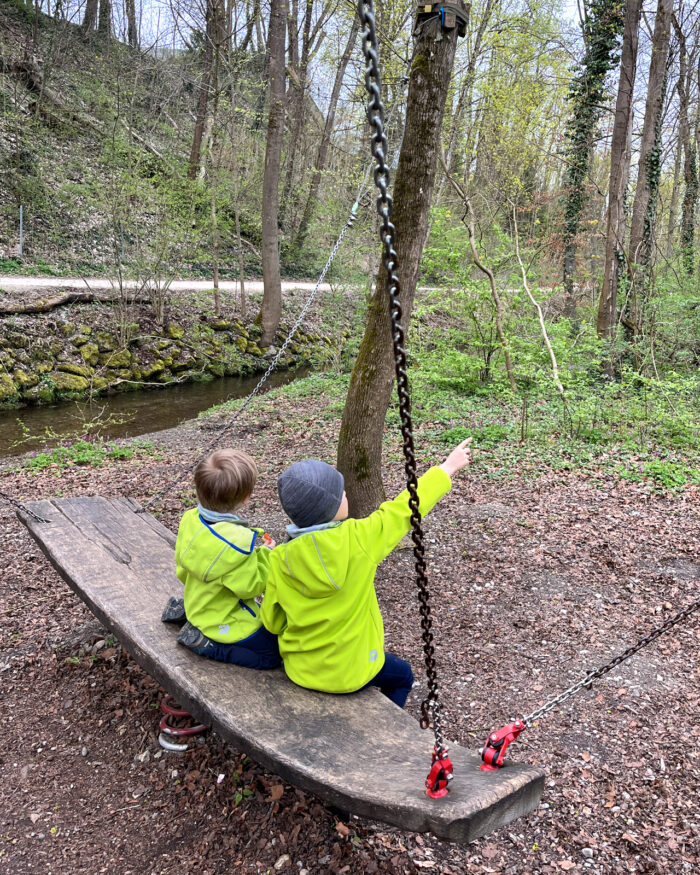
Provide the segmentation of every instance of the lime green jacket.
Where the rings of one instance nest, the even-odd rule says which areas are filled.
[[[411,527],[408,492],[404,491],[395,500],[386,502],[365,519],[348,519],[325,528],[308,531],[272,550],[266,594],[262,606],[262,620],[268,630],[277,635],[286,673],[291,680],[303,687],[334,693],[344,693],[359,690],[378,673],[384,664],[384,627],[373,584],[378,564],[394,549]],[[433,467],[418,482],[421,515],[425,515],[451,488],[450,478],[441,468]]]
[[[260,546],[262,531],[232,522],[205,523],[195,507],[184,514],[179,527],[175,552],[177,575],[185,587],[184,600],[187,619],[205,635],[216,642],[233,643],[247,639],[261,628],[260,610],[254,599],[265,591],[271,554],[268,548]]]

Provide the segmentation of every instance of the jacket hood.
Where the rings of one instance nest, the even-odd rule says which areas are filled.
[[[328,598],[341,590],[346,578],[347,558],[343,550],[333,549],[332,540],[329,536],[328,527],[323,527],[327,529],[323,537],[317,537],[317,532],[309,531],[277,547],[282,553],[282,562],[304,596],[311,598]],[[332,528],[340,528],[339,523]]]
[[[217,580],[242,563],[254,550],[257,540],[257,532],[240,524],[232,522],[207,523],[194,508],[182,517],[180,533],[182,546],[177,559],[179,564],[190,574],[206,583]]]

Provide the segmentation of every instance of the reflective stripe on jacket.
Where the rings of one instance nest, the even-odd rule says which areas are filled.
[[[271,550],[258,545],[262,531],[232,522],[207,523],[198,513],[197,509],[191,509],[184,514],[179,527],[175,552],[177,575],[185,587],[184,601],[187,620],[208,637],[221,643],[234,643],[248,638],[261,628],[260,610],[254,599],[264,592],[267,580]]]
[[[346,520],[328,528],[303,534],[272,550],[268,583],[262,609],[262,619],[267,629],[277,635],[286,673],[293,681],[301,686],[326,692],[343,693],[360,689],[378,673],[384,664],[384,627],[374,587],[377,566],[398,544],[411,527],[408,491],[404,491],[395,500],[385,502],[367,518]],[[451,488],[450,478],[440,467],[433,467],[417,481],[421,514],[425,515]]]

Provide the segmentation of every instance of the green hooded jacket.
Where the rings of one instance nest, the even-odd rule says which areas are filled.
[[[383,623],[374,587],[374,580],[378,564],[394,549],[411,527],[408,491],[404,491],[395,500],[385,502],[367,518],[346,520],[320,529],[307,531],[272,550],[266,594],[262,606],[262,620],[268,630],[277,635],[286,673],[291,680],[303,687],[333,693],[353,692],[365,686],[382,668],[385,660]],[[451,479],[440,467],[433,467],[417,481],[421,515],[426,515],[451,487]]]
[[[262,531],[232,522],[207,523],[200,517],[197,508],[185,512],[180,522],[175,551],[177,575],[185,587],[184,600],[187,620],[213,641],[225,643],[239,642],[251,636],[261,628],[260,610],[254,599],[265,591],[271,553],[267,547],[260,547]]]

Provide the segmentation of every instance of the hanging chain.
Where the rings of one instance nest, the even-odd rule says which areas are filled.
[[[412,430],[411,409],[403,328],[401,322],[400,283],[397,271],[397,254],[394,247],[395,227],[391,221],[393,201],[389,192],[390,172],[386,162],[388,147],[384,126],[384,108],[381,96],[381,78],[378,60],[378,49],[372,0],[359,0],[358,11],[363,27],[362,48],[365,59],[365,84],[368,95],[367,118],[372,129],[371,148],[375,161],[374,180],[379,193],[377,200],[377,210],[381,220],[380,232],[390,305],[391,325],[405,465],[414,548],[415,564],[425,663],[428,680],[428,693],[421,707],[421,727],[427,728],[432,717],[437,752],[440,757],[445,749],[442,724],[437,672],[434,650],[430,601],[417,488],[415,452]]]
[[[607,663],[589,673],[585,677],[539,708],[522,718],[522,722],[527,726],[551,711],[558,705],[584,688],[590,687],[594,681],[598,679],[651,643],[688,617],[700,607],[700,598],[656,628],[643,638]]]
[[[137,511],[143,513],[170,492],[190,474],[203,458],[219,443],[221,439],[233,426],[244,411],[260,391],[262,387],[275,369],[305,318],[307,313],[316,297],[325,278],[333,262],[345,236],[356,220],[359,203],[356,201],[346,222],[340,233],[314,288],[308,298],[285,340],[268,367],[254,388],[236,411],[225,424],[216,430],[215,435],[195,462],[183,469],[178,476]]]
[[[42,517],[31,510],[22,503],[8,494],[1,490],[0,491],[0,497],[11,505],[17,510],[30,517],[37,522],[46,523],[50,521]]]

